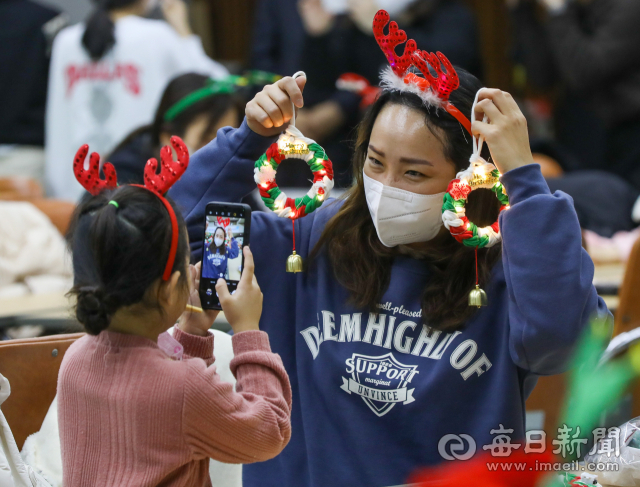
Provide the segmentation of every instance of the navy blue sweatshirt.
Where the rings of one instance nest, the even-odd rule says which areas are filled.
[[[524,437],[525,400],[539,375],[561,373],[584,325],[593,314],[608,315],[608,311],[592,285],[594,267],[581,245],[581,233],[571,199],[562,192],[551,194],[536,164],[511,170],[501,177],[511,199],[511,209],[502,214],[503,256],[485,287],[490,301],[460,331],[444,334],[429,327],[429,317],[422,317],[420,297],[431,276],[422,261],[400,256],[394,259],[390,284],[375,314],[348,305],[348,292],[335,281],[327,256],[321,252],[316,266],[302,274],[286,274],[285,262],[292,249],[292,223],[271,213],[252,213],[251,246],[255,258],[256,276],[264,294],[264,307],[260,327],[269,334],[273,351],[281,355],[294,391],[292,419],[293,435],[288,446],[276,459],[243,467],[244,486],[313,487],[377,487],[401,484],[415,468],[444,462],[438,446],[444,435],[469,435],[479,452],[493,441],[492,431],[503,425],[515,440]],[[250,132],[245,122],[239,129],[222,129],[215,140],[192,156],[189,170],[170,192],[184,210],[195,258],[200,258],[206,202],[213,200],[236,201],[253,189],[253,163],[273,141]],[[335,199],[296,223],[296,250],[306,257],[341,204]]]
[[[220,248],[207,244],[205,246],[205,253],[202,265],[202,276],[206,278],[213,279],[221,278],[228,279],[228,259],[235,259],[239,254],[239,247],[236,240],[232,239],[229,246],[227,246],[225,253],[221,253]]]

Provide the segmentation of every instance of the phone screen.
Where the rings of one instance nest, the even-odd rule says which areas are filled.
[[[219,204],[211,203],[206,206],[200,288],[201,305],[205,309],[222,309],[215,288],[215,284],[219,278],[225,279],[230,293],[234,293],[240,278],[244,261],[242,249],[244,245],[248,244],[248,228],[250,220],[250,209],[247,205],[235,204]]]

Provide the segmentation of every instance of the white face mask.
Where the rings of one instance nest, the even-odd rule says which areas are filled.
[[[218,247],[222,245],[224,241],[224,239],[219,237],[215,237],[214,239],[214,243],[216,247]]]
[[[387,186],[367,176],[363,170],[364,186],[367,203],[380,241],[387,247],[393,247],[398,245],[429,241],[435,237],[440,231],[442,224],[441,210],[445,192],[431,195],[422,195]]]

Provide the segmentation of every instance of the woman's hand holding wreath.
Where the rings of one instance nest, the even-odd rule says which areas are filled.
[[[522,112],[513,98],[510,94],[497,89],[491,89],[485,88],[480,92],[476,109],[476,120],[472,125],[472,133],[477,136],[483,135],[491,153],[491,160],[502,174],[521,166],[534,163],[533,157],[531,152],[526,120]],[[482,121],[485,114],[489,118],[487,122]]]

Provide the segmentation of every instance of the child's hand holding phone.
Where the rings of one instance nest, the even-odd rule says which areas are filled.
[[[190,311],[186,311],[179,317],[178,326],[183,332],[199,336],[207,336],[208,332],[219,312],[218,310],[205,310],[201,313]],[[202,261],[195,265],[189,265],[189,286],[190,294],[188,303],[196,307],[201,307],[201,303],[198,290],[201,272]]]
[[[233,329],[234,333],[239,333],[243,331],[260,330],[258,326],[262,311],[263,296],[254,274],[254,262],[252,254],[248,246],[243,247],[244,259],[244,266],[241,277],[236,290],[232,296],[229,292],[225,279],[218,279],[215,287],[226,318]]]

